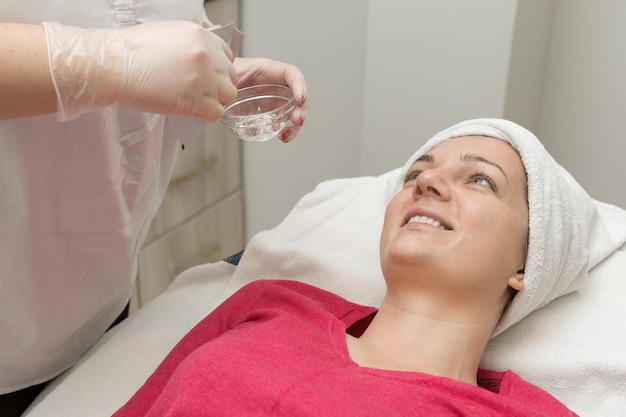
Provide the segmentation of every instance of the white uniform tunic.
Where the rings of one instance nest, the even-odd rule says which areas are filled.
[[[138,252],[146,236],[150,223],[162,200],[180,143],[199,136],[202,123],[173,118],[111,107],[62,123],[57,121],[55,114],[0,121],[0,395],[51,379],[69,367],[98,340],[128,302],[136,273]],[[46,21],[85,27],[123,27],[147,21],[173,19],[207,23],[202,0],[38,0],[3,0],[0,4],[0,21],[35,23]]]

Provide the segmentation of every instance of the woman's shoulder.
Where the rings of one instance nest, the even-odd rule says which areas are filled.
[[[251,282],[245,285],[233,295],[234,297],[243,298],[253,298],[264,305],[281,304],[292,302],[308,304],[312,303],[322,305],[357,305],[329,291],[307,283],[295,280],[281,279],[259,279]]]
[[[500,395],[520,403],[537,412],[543,413],[543,415],[576,417],[578,415],[570,410],[560,401],[544,389],[524,379],[512,370],[501,372],[485,370],[479,370],[479,380],[487,381],[486,385],[493,384],[499,379],[498,390],[490,389]]]
[[[242,300],[249,300],[251,309],[262,308],[279,308],[293,314],[309,316],[315,312],[328,313],[345,321],[347,325],[377,310],[372,307],[360,305],[337,295],[325,289],[303,282],[295,280],[271,279],[264,279],[252,281],[240,289],[234,296],[238,297]]]

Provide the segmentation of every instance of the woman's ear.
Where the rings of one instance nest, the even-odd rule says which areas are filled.
[[[520,269],[515,274],[510,277],[509,276],[508,285],[510,287],[517,291],[521,291],[523,289],[524,285],[523,278],[524,280],[524,269]]]

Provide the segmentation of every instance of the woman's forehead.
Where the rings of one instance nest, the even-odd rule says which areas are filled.
[[[512,168],[519,167],[524,168],[520,157],[517,151],[508,143],[500,139],[484,136],[462,136],[449,139],[434,146],[431,150],[420,156],[414,162],[422,161],[427,162],[437,162],[437,155],[441,158],[447,155],[458,156],[473,154],[504,163]]]
[[[487,136],[461,136],[451,138],[435,145],[428,153],[439,152],[443,150],[452,150],[460,152],[475,152],[479,150],[487,152],[494,151],[498,152],[500,151],[509,150],[516,154],[518,154],[513,147],[507,142],[500,139]]]
[[[517,178],[520,183],[526,188],[527,179],[525,169],[521,157],[517,151],[512,145],[505,141],[500,139],[487,136],[459,136],[444,141],[436,145],[424,154],[420,156],[414,161],[413,165],[422,162],[434,164],[447,158],[451,158],[454,161],[475,161],[483,159],[487,162],[501,169],[508,178]]]

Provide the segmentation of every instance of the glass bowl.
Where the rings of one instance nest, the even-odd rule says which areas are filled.
[[[236,100],[226,108],[223,116],[220,121],[242,140],[260,142],[269,140],[276,136],[286,125],[296,105],[293,93],[289,87],[281,85],[266,84],[243,88],[238,91]]]

